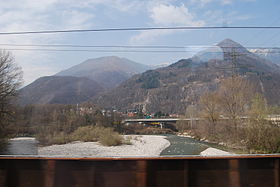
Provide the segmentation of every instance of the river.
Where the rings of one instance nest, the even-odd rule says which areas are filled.
[[[161,152],[161,156],[170,155],[168,156],[175,155],[199,155],[201,152],[210,147],[210,146],[204,143],[194,139],[186,137],[182,137],[174,135],[167,135],[167,140],[169,140],[171,145]]]
[[[38,142],[34,139],[36,138],[26,137],[20,137],[16,138],[10,139],[6,146],[1,150],[0,151],[0,155],[37,155],[38,153]]]
[[[182,137],[174,135],[167,135],[167,140],[169,140],[171,145],[161,152],[161,156],[183,155],[198,155],[203,151],[208,148],[214,146],[207,143],[202,142],[191,138],[186,137]],[[38,142],[34,139],[36,138],[24,137],[18,137],[20,138],[15,138],[10,140],[4,150],[0,151],[0,155],[38,155]]]

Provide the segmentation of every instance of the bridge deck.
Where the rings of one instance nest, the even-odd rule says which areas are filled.
[[[127,119],[123,120],[124,123],[129,122],[127,123],[132,122],[175,122],[181,120],[186,121],[197,120],[201,120],[201,118],[186,118],[182,119],[178,118],[153,118],[149,119]]]

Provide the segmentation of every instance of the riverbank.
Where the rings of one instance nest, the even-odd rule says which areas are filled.
[[[41,156],[76,157],[124,157],[129,156],[127,157],[133,156],[148,157],[159,156],[162,151],[168,147],[170,143],[165,136],[145,135],[132,135],[130,139],[131,145],[109,146],[110,147],[104,146],[97,142],[79,142],[79,141],[61,145],[54,145],[43,147],[38,147],[38,155]]]
[[[205,138],[199,138],[195,136],[189,131],[190,132],[178,133],[177,136],[182,137],[184,137],[194,139],[203,143],[204,143],[210,147],[212,147],[218,150],[221,150],[227,153],[232,154],[249,154],[245,149],[244,147],[239,146],[223,142],[221,142],[211,141],[204,137]],[[212,155],[216,155],[215,150]],[[209,151],[210,156],[211,155],[211,151]]]

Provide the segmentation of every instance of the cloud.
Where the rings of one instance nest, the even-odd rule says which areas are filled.
[[[183,4],[180,6],[176,6],[169,4],[158,4],[150,9],[149,14],[150,12],[150,17],[152,20],[152,25],[155,26],[202,26],[205,24],[204,21],[195,19],[195,15],[191,13],[187,7]],[[178,31],[172,30],[151,30],[149,31],[143,31],[138,34],[131,37],[130,39],[130,43],[136,44],[140,44],[149,43],[155,40],[159,37],[174,33],[175,32],[180,32],[177,30]]]
[[[89,28],[93,25],[93,21],[95,17],[95,15],[88,13],[83,12],[75,10],[66,10],[62,12],[61,16],[61,20],[63,20],[63,24],[70,29],[75,29],[75,28],[79,29],[84,28]]]
[[[151,14],[150,16],[155,24],[164,26],[179,25],[198,26],[204,25],[204,22],[202,21],[195,21],[194,19],[194,15],[190,13],[187,7],[184,6],[186,5],[177,6],[160,4],[160,5],[157,6],[152,8],[151,10]]]

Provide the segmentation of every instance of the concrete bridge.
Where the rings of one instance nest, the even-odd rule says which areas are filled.
[[[152,118],[150,119],[126,119],[122,121],[122,123],[128,125],[132,123],[135,123],[147,125],[160,126],[161,128],[171,126],[167,124],[175,124],[178,121],[198,121],[203,119],[201,118],[168,118]],[[171,125],[172,126],[174,125]]]
[[[155,125],[159,125],[161,126],[167,123],[175,123],[178,121],[186,121],[193,122],[202,120],[206,120],[203,118],[151,118],[149,119],[126,119],[122,121],[123,124],[127,124],[128,125],[132,123],[146,124]],[[265,119],[272,122],[273,124],[280,125],[280,115],[268,115]],[[249,119],[249,117],[247,116],[243,116],[239,118],[244,120]],[[228,120],[231,118],[226,117],[222,117],[219,119],[224,120]]]
[[[148,119],[126,119],[121,122],[126,123],[148,123],[157,122],[161,123],[168,122],[176,123],[178,121],[195,121],[202,120],[202,118],[182,118],[184,119],[180,118],[152,118]]]

